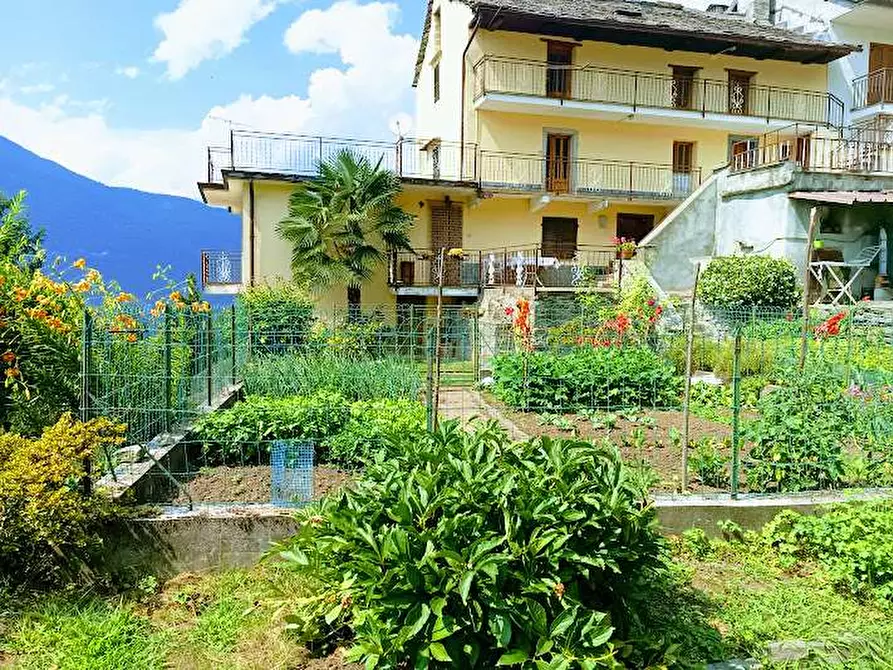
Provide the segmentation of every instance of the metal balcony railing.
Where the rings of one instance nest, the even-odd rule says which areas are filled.
[[[412,138],[401,138],[395,142],[271,133],[233,129],[230,134],[230,145],[228,149],[213,148],[208,151],[208,183],[222,183],[224,170],[254,172],[290,176],[313,176],[318,174],[321,163],[330,160],[342,151],[347,150],[387,169],[402,177],[447,181],[473,181],[476,170],[475,162],[477,153],[474,145],[436,140],[423,140]]]
[[[844,104],[831,93],[755,84],[732,79],[728,81],[676,76],[668,74],[582,66],[558,66],[543,62],[488,55],[482,58],[474,67],[475,100],[489,93],[496,93],[630,106],[634,110],[642,107],[697,112],[701,114],[722,114],[838,126],[844,123]]]
[[[572,289],[579,286],[613,285],[618,259],[614,247],[552,244],[522,246],[483,250],[465,250],[461,257],[445,255],[443,285],[448,288],[526,287]],[[395,288],[411,287],[432,288],[438,287],[440,250],[426,249],[392,253],[389,271],[389,284]]]
[[[882,68],[853,79],[853,109],[856,110],[883,103],[893,103],[893,68]]]
[[[732,172],[739,172],[793,161],[805,172],[893,174],[893,142],[876,140],[881,135],[856,128],[841,129],[833,135],[824,136],[815,134],[814,128],[795,126],[764,135],[755,142],[753,148],[733,156],[730,167]]]
[[[228,286],[241,285],[242,281],[241,261],[242,253],[238,251],[202,250],[201,255],[201,275],[203,287],[214,286]]]
[[[684,199],[700,185],[701,173],[699,168],[677,169],[670,165],[599,159],[556,159],[541,155],[481,151],[479,161],[481,188],[492,191],[531,192],[544,192],[575,195],[653,199]]]

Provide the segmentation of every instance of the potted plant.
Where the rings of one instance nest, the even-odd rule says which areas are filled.
[[[623,237],[613,237],[613,243],[615,247],[617,257],[627,260],[632,258],[634,256],[637,246],[634,240]]]

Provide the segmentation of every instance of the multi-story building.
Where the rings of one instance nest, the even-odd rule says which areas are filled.
[[[867,71],[853,71],[848,88],[841,85],[842,73],[866,60],[851,32],[812,34],[800,25],[792,31],[766,0],[739,9],[715,4],[704,12],[671,4],[608,0],[551,0],[430,0],[416,66],[416,139],[371,142],[232,131],[228,148],[208,150],[208,180],[199,186],[205,201],[242,214],[242,253],[204,253],[203,264],[206,289],[227,290],[290,275],[290,248],[274,232],[296,183],[313,176],[320,160],[345,147],[382,161],[404,178],[401,205],[417,217],[411,237],[415,252],[400,252],[362,292],[364,303],[423,302],[435,293],[435,260],[441,248],[463,248],[464,258],[450,258],[443,274],[446,297],[476,301],[490,288],[541,292],[574,290],[582,277],[612,279],[618,270],[612,237],[625,237],[644,243],[644,256],[658,284],[669,290],[686,290],[691,280],[691,260],[727,253],[767,252],[802,257],[804,212],[822,198],[806,199],[802,191],[893,189],[893,158],[881,138],[855,134],[844,126],[880,119],[890,109],[884,75],[888,51],[869,45]],[[343,301],[341,288],[322,298],[322,303]],[[807,173],[821,175],[808,185],[800,178]],[[838,226],[849,230],[850,218],[839,216]]]

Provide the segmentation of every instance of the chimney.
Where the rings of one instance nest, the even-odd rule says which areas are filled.
[[[753,22],[758,25],[773,25],[774,4],[774,0],[753,0],[751,7],[751,18]]]

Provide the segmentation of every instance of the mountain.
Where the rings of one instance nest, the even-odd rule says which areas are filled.
[[[157,265],[171,265],[171,278],[181,279],[190,271],[200,276],[200,249],[240,249],[239,219],[224,210],[208,207],[197,200],[107,186],[75,173],[0,136],[0,192],[10,196],[23,189],[28,193],[26,200],[30,220],[34,228],[44,228],[46,232],[44,243],[51,258],[58,254],[74,259],[84,257],[90,266],[99,269],[106,279],[119,281],[122,288],[141,297],[160,285],[151,279]]]

